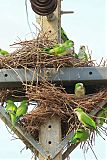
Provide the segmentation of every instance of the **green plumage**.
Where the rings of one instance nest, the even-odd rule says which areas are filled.
[[[78,55],[78,59],[85,61],[88,61],[88,57],[86,53],[86,49],[85,46],[80,46],[79,52]]]
[[[5,56],[9,54],[7,51],[3,50],[0,48],[0,55],[1,55]]]
[[[89,137],[89,131],[86,129],[80,128],[78,129],[77,129],[72,138],[71,141],[72,144],[77,144],[75,143],[86,141]]]
[[[19,118],[25,114],[26,114],[28,107],[27,101],[25,100],[23,100],[20,105],[17,109],[16,113],[16,117]]]
[[[89,116],[80,108],[78,107],[79,108],[75,108],[74,110],[77,115],[79,120],[85,127],[95,129],[96,131],[96,124],[94,120]]]
[[[62,56],[68,54],[67,50],[68,52],[70,48],[73,47],[74,43],[73,41],[69,40],[66,41],[62,44],[57,44],[54,46],[52,47],[54,48],[45,48],[42,50],[51,55],[59,56]]]
[[[10,113],[10,116],[12,124],[14,127],[16,125],[17,117],[16,119],[16,114],[14,113]]]
[[[6,111],[9,115],[13,126],[15,126],[16,122],[16,115],[17,107],[12,100],[7,100],[6,105]]]
[[[9,113],[16,113],[17,109],[17,107],[12,100],[7,100],[6,105],[6,112]]]
[[[69,40],[69,39],[66,34],[62,27],[61,28],[61,38],[63,41],[64,42],[68,40]]]
[[[81,98],[79,97],[83,97],[85,94],[85,88],[83,84],[84,83],[76,83],[75,87],[75,91],[73,92],[75,92],[75,96]]]

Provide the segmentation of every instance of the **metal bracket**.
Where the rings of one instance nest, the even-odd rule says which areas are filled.
[[[73,11],[61,11],[61,15],[66,14],[73,14],[75,12]]]
[[[84,83],[89,85],[100,84],[107,84],[107,67],[80,67],[76,68],[64,67],[66,68],[62,67],[64,68],[59,68],[58,70],[54,68],[43,68],[41,69],[41,73],[39,74],[39,81],[41,81],[41,79],[40,77],[45,77],[45,75],[48,79],[48,81],[58,84],[63,82],[64,83],[67,85],[70,85],[74,83],[82,81]],[[2,87],[8,88],[12,88],[16,87],[17,88],[22,87],[22,85],[23,83],[32,82],[32,81],[35,82],[37,81],[37,78],[39,71],[31,68],[32,69],[1,69],[0,72],[0,88],[4,88]]]

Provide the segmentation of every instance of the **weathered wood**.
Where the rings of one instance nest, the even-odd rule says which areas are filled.
[[[45,124],[41,126],[39,136],[39,141],[40,143],[43,147],[49,154],[51,156],[47,157],[50,159],[52,158],[51,155],[58,145],[60,144],[61,140],[61,119],[60,121],[59,117],[54,116],[52,117],[47,117],[47,120]],[[62,158],[62,154],[60,151],[55,158],[54,160],[61,160]],[[40,155],[39,158],[40,160],[44,160],[44,157]]]
[[[54,14],[52,19],[49,20],[48,18],[49,16],[48,17],[44,16],[38,16],[36,19],[36,20],[40,25],[42,29],[43,33],[47,33],[49,34],[49,38],[53,40],[54,39],[55,39],[59,42],[61,42],[61,32],[60,34],[61,30],[60,32],[61,24],[61,0],[58,0],[57,8],[56,9],[53,14]]]

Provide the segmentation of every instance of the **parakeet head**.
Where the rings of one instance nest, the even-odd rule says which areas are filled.
[[[78,107],[79,108],[75,108],[74,110],[75,112],[79,112],[84,111],[82,109]]]
[[[83,44],[81,47],[80,45],[80,50],[86,51],[86,48]]]
[[[76,83],[75,88],[79,88],[77,87],[82,88],[84,87],[83,83]]]
[[[11,100],[7,100],[6,103],[11,104],[15,103]]]

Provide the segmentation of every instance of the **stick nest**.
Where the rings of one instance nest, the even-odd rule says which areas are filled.
[[[7,56],[3,57],[0,57],[0,69],[5,68],[21,68],[25,67],[30,68],[35,68],[36,66],[43,67],[56,67],[54,68],[61,67],[77,67],[90,66],[94,65],[92,60],[86,61],[88,62],[82,61],[73,57],[72,52],[69,51],[65,56],[60,56],[60,57],[52,55],[46,54],[43,50],[43,48],[51,47],[55,45],[56,43],[56,42],[49,39],[48,36],[44,35],[41,35],[36,38],[38,39],[35,39],[27,41],[16,43],[13,44],[12,47],[16,47],[17,49],[12,53]]]
[[[76,98],[75,95],[66,93],[64,89],[59,87],[57,87],[53,84],[49,83],[46,78],[44,83],[44,79],[39,85],[39,83],[30,85],[26,84],[26,86],[22,88],[25,93],[24,97],[25,97],[30,101],[34,101],[37,103],[34,109],[29,113],[22,117],[19,123],[24,127],[26,131],[30,133],[34,138],[34,139],[38,140],[39,134],[40,129],[41,125],[45,123],[47,119],[53,116],[57,116],[60,117],[61,121],[62,129],[62,137],[63,139],[65,135],[72,130],[76,129],[79,125],[81,125],[76,115],[74,114],[73,109],[78,106],[82,106],[84,110],[88,113],[94,108],[98,109],[99,107],[99,102],[104,101],[102,100],[107,99],[107,89],[103,89],[94,94],[90,95],[86,95],[82,98]],[[0,69],[5,68],[11,69],[18,68],[46,68],[75,67],[84,67],[88,66],[90,67],[94,65],[93,61],[91,59],[87,62],[77,59],[73,57],[72,52],[69,51],[65,56],[60,56],[60,57],[52,55],[47,54],[43,51],[43,47],[44,48],[55,46],[56,42],[51,40],[45,35],[40,35],[35,39],[27,41],[16,43],[15,43],[11,46],[18,46],[17,50],[12,53],[9,55],[4,57],[0,57]],[[14,97],[15,92],[22,92],[19,90],[11,89],[4,89],[0,91],[0,97],[2,102],[4,102],[9,96]]]
[[[98,109],[100,108],[99,103],[100,102],[107,98],[107,89],[105,89],[101,90],[94,94],[88,95],[86,95],[82,98],[78,98],[73,94],[67,94],[64,90],[63,88],[59,88],[54,86],[54,85],[46,83],[42,83],[38,86],[29,87],[26,94],[28,99],[31,101],[34,101],[34,99],[37,103],[37,105],[33,111],[28,114],[27,114],[21,119],[21,123],[23,127],[24,126],[27,132],[31,133],[31,134],[37,141],[39,134],[40,126],[46,122],[48,118],[51,118],[52,116],[56,116],[60,117],[62,126],[62,138],[69,132],[76,129],[80,124],[77,117],[73,111],[73,109],[77,107],[78,106],[82,106],[84,110],[88,113],[94,109]]]

